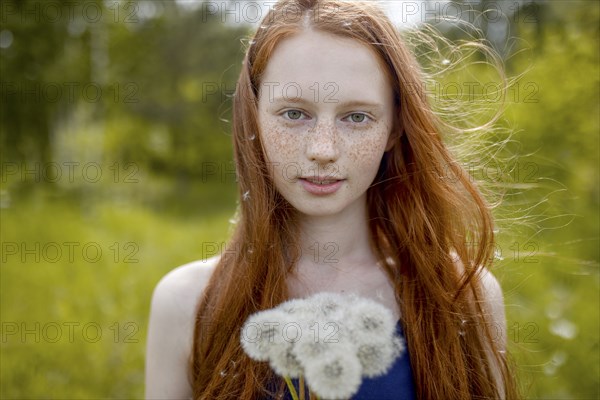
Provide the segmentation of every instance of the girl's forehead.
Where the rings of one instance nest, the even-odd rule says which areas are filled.
[[[281,95],[285,97],[293,97],[296,92],[301,91],[304,97],[309,94],[314,95],[329,94],[350,98],[370,96],[375,100],[383,101],[389,95],[390,85],[381,69],[375,52],[366,45],[354,39],[337,36],[332,34],[315,31],[304,31],[291,37],[282,40],[275,48],[268,62],[261,81],[261,91],[268,90],[272,96]]]

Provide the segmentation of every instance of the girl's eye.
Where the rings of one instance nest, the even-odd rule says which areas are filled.
[[[367,115],[360,113],[352,113],[354,114],[350,114],[349,117],[352,122],[359,123],[365,122],[368,117]]]
[[[288,117],[288,119],[293,120],[299,120],[303,114],[301,111],[297,110],[289,110],[284,112],[284,115]]]

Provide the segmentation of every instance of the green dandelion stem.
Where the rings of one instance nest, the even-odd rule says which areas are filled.
[[[300,398],[301,400],[305,400],[305,388],[304,379],[303,375],[300,375],[299,378],[299,384]]]
[[[285,376],[284,379],[287,385],[293,400],[299,400],[298,395],[294,386],[291,380],[288,376]]]

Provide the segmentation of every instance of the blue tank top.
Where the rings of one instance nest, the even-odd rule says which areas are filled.
[[[415,400],[416,398],[410,361],[408,351],[406,350],[397,358],[387,374],[373,378],[364,378],[358,392],[350,400]],[[403,334],[400,321],[398,321],[396,328],[397,334],[403,337]],[[291,396],[286,389],[286,394],[284,399],[291,400]],[[294,385],[298,391],[298,380],[293,380]]]

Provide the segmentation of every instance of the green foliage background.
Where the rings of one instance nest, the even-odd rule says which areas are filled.
[[[62,10],[62,17],[52,21],[42,1],[3,1],[0,34],[0,56],[1,79],[0,132],[2,175],[0,186],[1,283],[1,333],[0,398],[143,398],[144,348],[150,297],[157,280],[177,265],[214,255],[224,243],[237,200],[229,130],[231,99],[250,26],[225,23],[201,7],[190,9],[171,2],[83,2],[103,11],[99,21],[82,18],[81,8],[68,18],[69,2],[50,2]],[[508,73],[525,73],[509,90],[509,104],[502,121],[515,132],[506,151],[515,156],[508,162],[475,171],[478,179],[490,181],[500,168],[512,183],[503,212],[519,218],[500,230],[496,273],[504,288],[511,350],[526,398],[563,399],[595,399],[600,395],[598,206],[600,196],[598,179],[600,82],[599,59],[599,5],[596,1],[514,2],[521,14],[510,23],[513,48],[503,47]],[[461,36],[459,31],[447,30],[448,38]],[[102,95],[96,100],[94,89],[100,87]],[[60,96],[51,94],[59,86]],[[75,246],[71,257],[67,246]]]

